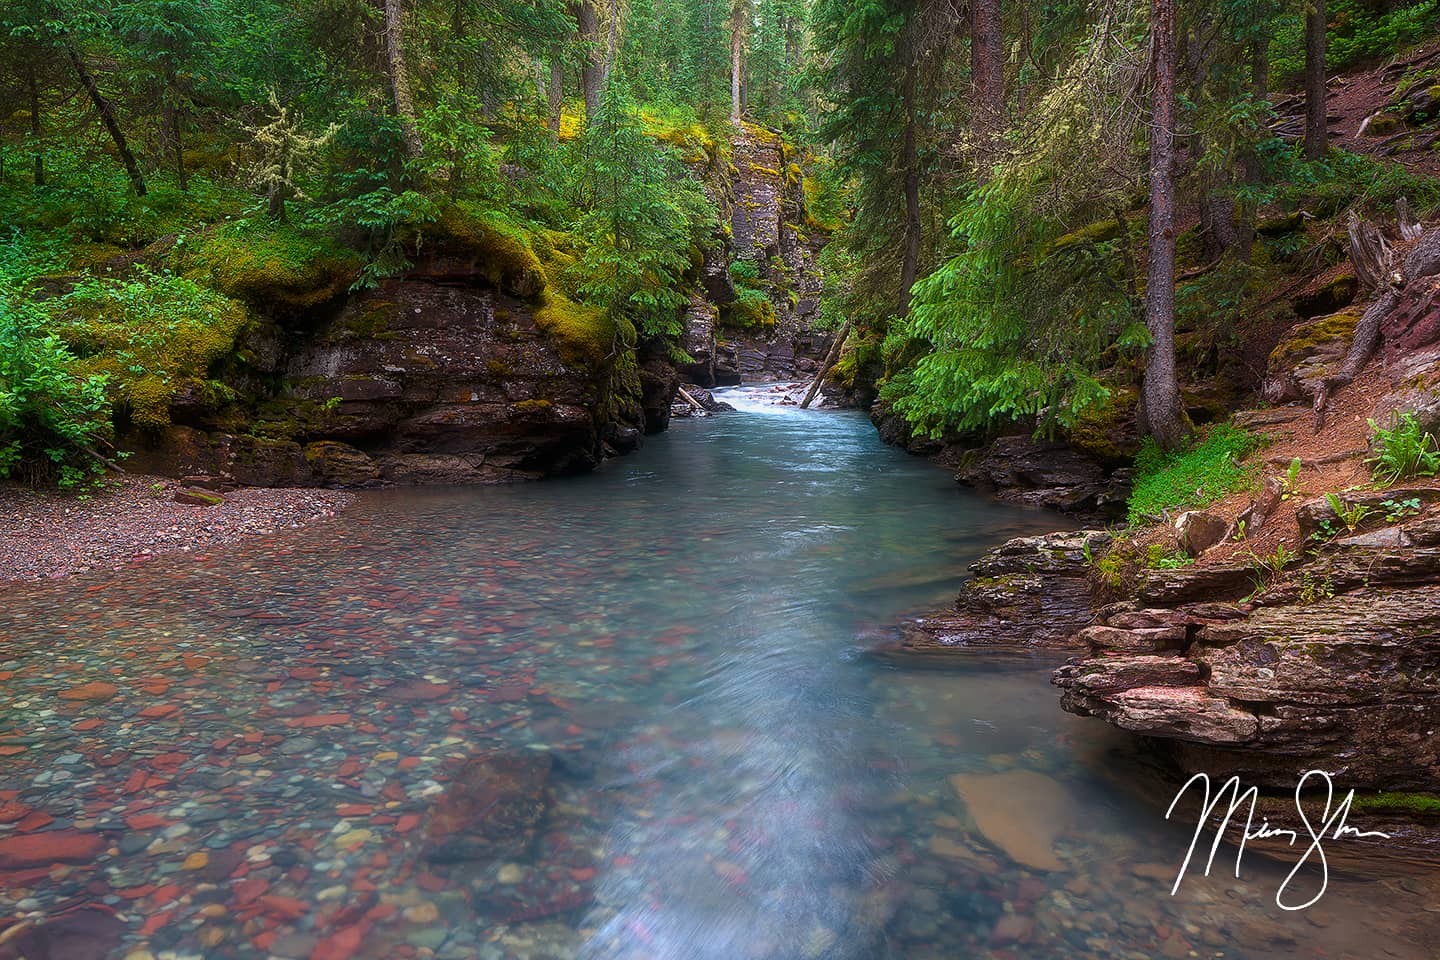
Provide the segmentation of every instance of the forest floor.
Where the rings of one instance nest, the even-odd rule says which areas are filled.
[[[223,494],[223,503],[202,506],[176,502],[175,492],[181,485],[164,478],[130,474],[88,495],[42,491],[16,485],[0,486],[0,582],[47,579],[99,568],[117,569],[165,554],[196,552],[330,519],[355,500],[353,494],[332,490],[248,488]]]

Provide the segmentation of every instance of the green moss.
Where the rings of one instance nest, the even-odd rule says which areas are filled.
[[[751,164],[750,168],[752,172],[779,179],[781,176],[780,170],[756,164]]]
[[[141,269],[128,281],[84,279],[65,296],[45,302],[56,332],[76,355],[77,372],[85,376],[105,375],[116,406],[128,410],[132,423],[144,429],[160,429],[170,422],[169,407],[177,392],[185,388],[201,402],[222,403],[228,398],[205,388],[210,368],[230,356],[249,318],[242,305],[181,277]]]
[[[1373,118],[1366,128],[1365,132],[1367,136],[1376,137],[1386,136],[1400,131],[1403,125],[1401,118],[1391,114],[1384,114]]]
[[[1373,795],[1356,795],[1351,808],[1356,811],[1379,812],[1391,811],[1432,816],[1440,816],[1440,796],[1422,793],[1397,793],[1381,792]]]
[[[1249,487],[1254,481],[1255,468],[1241,461],[1263,445],[1265,439],[1228,424],[1216,424],[1187,449],[1166,455],[1149,439],[1144,442],[1136,459],[1136,478],[1129,504],[1129,519],[1132,524],[1144,523],[1147,519],[1181,508],[1204,506],[1229,494]]]
[[[778,322],[774,305],[762,291],[747,287],[739,287],[735,301],[730,305],[726,318],[730,326],[748,330],[760,330],[772,328]]]
[[[1118,462],[1129,460],[1138,452],[1139,444],[1136,431],[1130,428],[1135,422],[1139,391],[1132,387],[1110,387],[1110,396],[1104,403],[1092,405],[1082,412],[1070,429],[1069,438],[1072,445],[1105,461]]]
[[[574,302],[557,291],[547,290],[542,305],[535,313],[535,319],[540,329],[558,345],[563,359],[572,364],[592,368],[601,364],[611,355],[622,332],[603,309]],[[628,332],[633,339],[633,328]]]
[[[436,224],[428,229],[431,236],[450,241],[475,254],[480,271],[492,284],[522,297],[535,297],[547,286],[549,277],[540,257],[536,252],[532,233],[521,226],[466,201],[449,205],[441,211]]]
[[[275,303],[298,308],[313,307],[339,296],[359,277],[364,258],[322,234],[267,222],[262,225],[246,223],[223,226],[203,235],[176,256],[182,270],[230,297],[265,307]]]
[[[1262,236],[1275,237],[1302,231],[1304,226],[1304,216],[1302,211],[1297,210],[1292,212],[1261,219],[1256,223],[1256,232]]]
[[[1314,319],[1296,327],[1291,334],[1274,348],[1268,360],[1270,370],[1287,370],[1304,360],[1309,351],[1317,346],[1338,341],[1347,342],[1351,340],[1360,317],[1359,311],[1347,310]]]
[[[547,399],[532,399],[517,402],[512,405],[512,410],[517,413],[524,415],[540,413],[550,410],[553,406],[552,402]]]
[[[1116,239],[1121,236],[1121,224],[1114,218],[1107,218],[1088,225],[1060,236],[1051,245],[1049,253],[1053,253],[1083,244],[1096,244]]]
[[[486,362],[486,368],[490,376],[498,380],[502,380],[511,376],[513,372],[512,368],[507,364],[494,358]]]

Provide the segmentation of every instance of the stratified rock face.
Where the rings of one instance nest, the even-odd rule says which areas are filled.
[[[819,316],[822,273],[817,260],[827,238],[805,215],[804,175],[793,152],[775,132],[744,123],[731,144],[733,171],[730,191],[731,258],[753,264],[774,308],[774,326],[733,328],[720,332],[712,380],[706,381],[698,370],[688,374],[704,387],[746,381],[791,380],[813,375],[831,345],[831,335],[809,329]],[[736,295],[733,286],[722,290],[718,281],[704,284],[716,307],[729,308]],[[718,289],[725,299],[714,299]]]
[[[1075,648],[1084,644],[1076,635],[1094,619],[1088,580],[1089,557],[1101,553],[1111,538],[1105,531],[1079,531],[1013,539],[980,558],[969,569],[976,575],[963,586],[952,612],[933,615],[907,625],[893,643],[876,651],[881,657],[905,659],[931,657],[965,647]]]
[[[266,437],[181,426],[171,429],[160,449],[143,458],[146,466],[166,473],[228,475],[245,484],[356,486],[388,484],[500,482],[582,471],[593,467],[606,452],[602,442],[616,430],[598,414],[602,404],[642,426],[636,396],[615,396],[639,385],[609,382],[605,374],[568,362],[561,349],[537,327],[532,304],[480,283],[441,283],[419,278],[401,280],[350,297],[335,315],[308,336],[272,329],[267,343],[255,351],[262,372],[279,384],[274,398],[261,404],[255,418]],[[654,407],[668,411],[668,399]]]
[[[1036,440],[1028,436],[1000,437],[969,458],[957,473],[957,480],[995,495],[1005,501],[1046,507],[1066,512],[1117,515],[1122,512],[1129,492],[1128,473],[1108,470],[1099,462],[1068,444]]]
[[[1186,773],[1204,772],[1222,779],[1234,774],[1258,786],[1292,790],[1300,773],[1323,768],[1347,788],[1432,792],[1440,782],[1440,585],[1435,582],[1440,556],[1429,544],[1440,539],[1440,524],[1429,518],[1398,528],[1336,541],[1298,577],[1267,590],[1251,604],[1198,602],[1200,597],[1240,594],[1238,572],[1227,568],[1166,571],[1162,582],[1147,583],[1141,598],[1162,608],[1118,608],[1082,634],[1091,652],[1055,673],[1065,708],[1165,742]]]

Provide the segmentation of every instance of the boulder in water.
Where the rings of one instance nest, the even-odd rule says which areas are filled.
[[[993,774],[956,774],[949,780],[965,804],[984,838],[1016,863],[1035,870],[1058,871],[1066,869],[1054,852],[1053,842],[1069,828],[1076,804],[1068,790],[1054,779],[1033,771],[1016,770]]]
[[[520,753],[487,755],[469,760],[457,770],[453,780],[431,810],[425,828],[425,857],[436,862],[453,862],[515,856],[526,849],[554,801],[549,783],[554,764],[549,753],[529,751]]]

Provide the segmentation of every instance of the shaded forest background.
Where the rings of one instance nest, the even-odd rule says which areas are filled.
[[[805,186],[805,230],[828,237],[820,324],[848,337],[835,379],[865,404],[876,398],[917,436],[1014,428],[1105,437],[1132,421],[1170,449],[1257,379],[1246,344],[1295,320],[1292,304],[1268,297],[1278,276],[1323,270],[1343,260],[1343,214],[1387,210],[1403,197],[1422,215],[1440,203],[1440,185],[1423,164],[1399,164],[1326,144],[1325,79],[1340,70],[1389,58],[1431,36],[1440,16],[1436,0],[1063,2],[1019,0],[615,0],[574,4],[535,0],[106,0],[5,0],[0,5],[0,397],[0,472],[38,461],[72,483],[109,458],[115,423],[158,428],[185,383],[221,394],[231,388],[216,375],[247,321],[247,304],[300,289],[366,288],[403,274],[429,237],[459,235],[486,250],[498,275],[538,277],[542,325],[584,354],[605,358],[645,340],[679,353],[685,309],[707,251],[725,242],[723,181],[736,137],[779,137]],[[1435,61],[1402,71],[1373,131],[1422,131],[1434,121]],[[760,328],[774,319],[758,308],[743,320]]]

